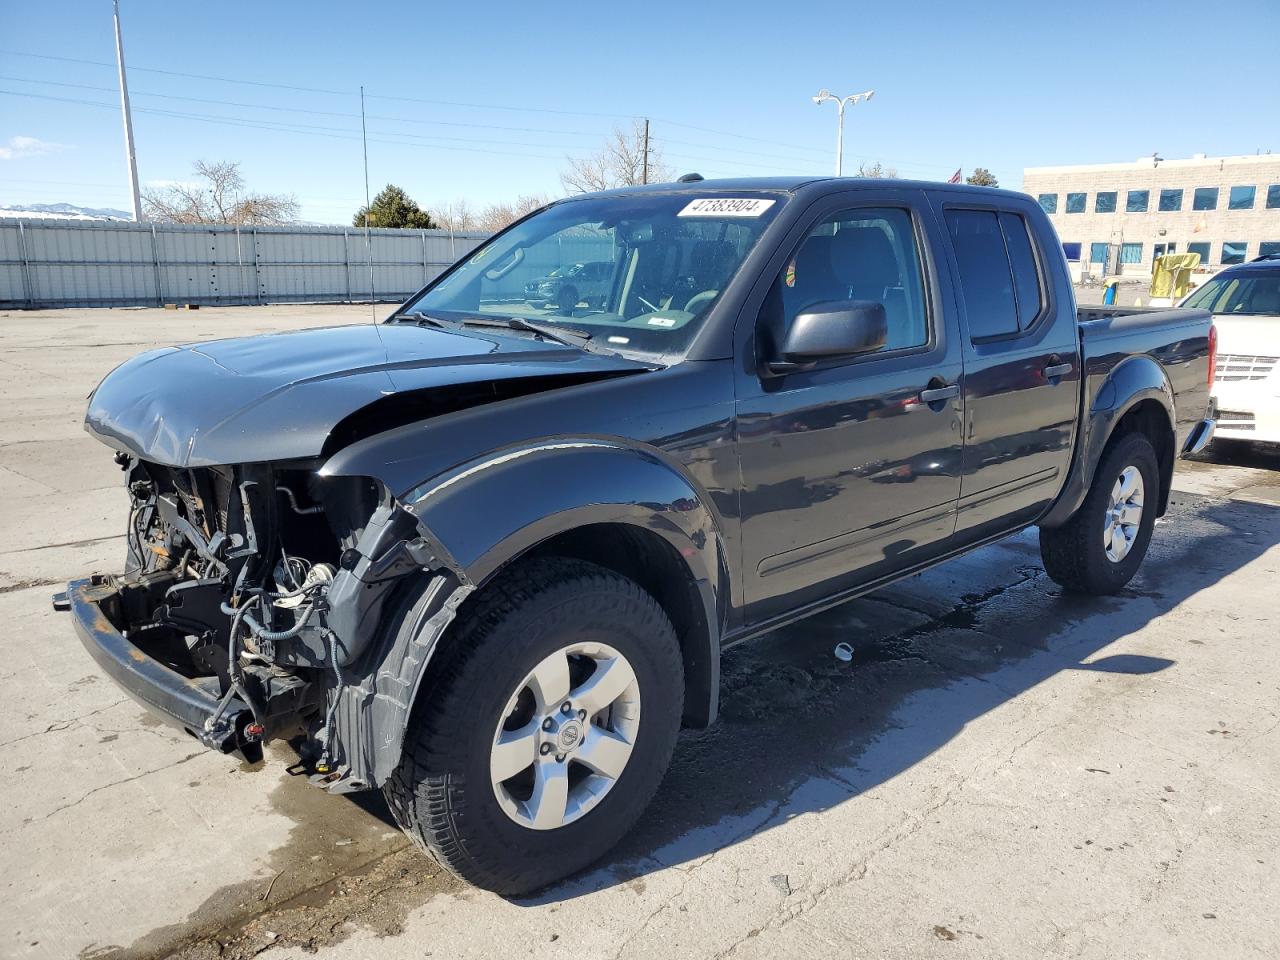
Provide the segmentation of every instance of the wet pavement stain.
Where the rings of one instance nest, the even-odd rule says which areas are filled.
[[[271,809],[296,821],[287,841],[269,855],[266,872],[257,878],[218,889],[185,920],[151,932],[128,946],[95,946],[82,951],[79,960],[150,960],[162,957],[183,960],[247,960],[274,946],[291,946],[309,951],[340,942],[359,928],[384,936],[398,934],[407,915],[442,891],[466,897],[469,888],[442,869],[395,827],[379,793],[332,796],[314,787],[300,776],[284,779],[265,797]],[[278,770],[297,760],[287,746],[272,745],[265,767]]]

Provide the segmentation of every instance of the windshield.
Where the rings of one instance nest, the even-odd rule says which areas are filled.
[[[659,354],[683,353],[755,243],[782,206],[783,195],[747,194],[730,197],[661,194],[587,198],[551,206],[481,247],[443,280],[408,303],[398,314],[464,322],[469,318],[512,318],[589,333],[594,343],[617,350]]]
[[[1280,269],[1257,271],[1251,270],[1247,273],[1214,277],[1184,300],[1183,306],[1206,309],[1215,314],[1226,315],[1280,316]]]

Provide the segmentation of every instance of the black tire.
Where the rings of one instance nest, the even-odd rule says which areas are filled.
[[[452,873],[475,885],[506,895],[529,893],[594,863],[631,829],[653,796],[669,764],[679,730],[684,691],[682,657],[676,633],[661,606],[634,582],[600,566],[578,560],[546,557],[522,563],[496,578],[460,615],[457,632],[432,685],[422,690],[406,736],[400,765],[383,788],[393,814],[406,833]],[[558,828],[537,830],[514,821],[497,801],[489,767],[493,737],[508,702],[531,670],[550,654],[578,640],[606,642],[626,658],[634,672],[641,699],[640,720],[631,754],[615,784],[589,812]]]
[[[1160,472],[1154,446],[1145,434],[1127,433],[1112,441],[1105,452],[1084,502],[1072,517],[1061,528],[1040,528],[1039,536],[1042,560],[1049,576],[1068,591],[1098,595],[1115,594],[1131,580],[1145,557],[1153,530],[1160,487]],[[1104,541],[1104,532],[1112,491],[1124,469],[1135,467],[1141,475],[1144,488],[1144,501],[1138,529],[1128,553],[1118,562],[1108,557]]]

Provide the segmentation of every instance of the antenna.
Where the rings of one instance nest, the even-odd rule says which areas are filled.
[[[368,167],[367,133],[365,115],[365,101],[363,85],[360,85],[360,93],[364,174],[364,181],[366,200],[364,215],[365,236],[369,267],[370,281],[370,303],[373,322],[377,322],[374,282],[374,263],[372,253],[370,225],[370,195]]]

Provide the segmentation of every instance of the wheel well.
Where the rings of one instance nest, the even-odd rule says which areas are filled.
[[[1166,511],[1171,489],[1175,457],[1175,433],[1168,414],[1162,404],[1152,398],[1142,401],[1126,412],[1117,424],[1107,444],[1108,448],[1129,432],[1137,432],[1146,435],[1155,449],[1160,471],[1160,492],[1156,516],[1162,516]]]
[[[528,552],[525,556],[568,556],[598,564],[634,581],[654,597],[670,619],[680,641],[685,675],[684,722],[686,726],[705,727],[713,720],[718,692],[718,663],[710,663],[711,629],[698,586],[688,566],[673,546],[658,534],[626,523],[605,523],[583,526],[552,537]]]

